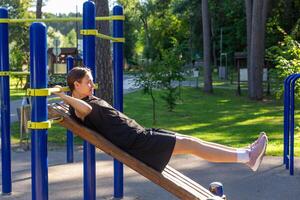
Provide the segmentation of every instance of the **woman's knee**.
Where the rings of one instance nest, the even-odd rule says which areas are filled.
[[[175,146],[173,152],[173,154],[184,154],[191,153],[191,148],[189,147],[191,147],[193,142],[191,138],[179,135],[176,135],[176,139]]]

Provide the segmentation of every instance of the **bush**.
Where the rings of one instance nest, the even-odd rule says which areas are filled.
[[[67,85],[66,82],[67,75],[65,74],[51,74],[50,76],[49,74],[48,87],[52,87],[56,85],[65,86]]]
[[[292,74],[299,73],[300,73],[300,43],[295,40],[294,40],[292,36],[288,35],[282,31],[284,35],[284,40],[277,45],[278,46],[273,46],[268,49],[267,50],[266,55],[268,59],[272,61],[272,62],[275,66],[275,69],[272,69],[270,73],[271,77],[272,78],[276,80],[275,83],[275,89],[276,97],[279,98],[283,96],[283,83],[285,78]],[[297,84],[296,89],[297,91],[298,97],[299,99],[300,84],[298,83]]]

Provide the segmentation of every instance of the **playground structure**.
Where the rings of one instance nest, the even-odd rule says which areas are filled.
[[[31,137],[31,145],[32,199],[48,199],[47,134],[47,129],[51,127],[51,120],[48,120],[48,107],[47,98],[50,94],[59,90],[56,88],[47,88],[47,82],[48,78],[47,73],[47,27],[42,23],[34,22],[30,27],[30,80],[31,86],[27,94],[31,96],[32,106],[31,121],[27,123],[32,130]],[[65,115],[59,123],[67,123],[72,124],[67,128],[76,128],[78,134],[94,137],[92,141],[87,137],[84,143],[84,199],[92,200],[96,199],[95,164],[95,145],[103,150],[103,144],[107,148],[105,152],[124,162],[138,172],[177,196],[184,199],[220,199],[204,188],[168,166],[162,175],[119,149],[115,150],[116,147],[100,136],[92,131],[77,124]],[[83,64],[91,69],[93,77],[95,77],[95,37],[98,36],[113,40],[114,91],[114,107],[119,110],[123,111],[123,32],[123,11],[121,6],[115,6],[112,11],[116,18],[113,18],[113,37],[104,36],[95,30],[95,6],[93,2],[87,0],[83,7],[83,29],[80,34],[83,34]],[[0,28],[1,34],[0,43],[1,86],[1,108],[2,166],[2,194],[8,194],[12,193],[11,172],[10,139],[9,78],[10,72],[9,72],[8,49],[8,24],[10,20],[0,20]],[[123,198],[123,164],[115,159],[114,162],[114,198]],[[73,141],[73,136],[71,132],[67,132],[67,143],[69,147],[67,151],[67,158],[68,162],[73,162],[73,149],[72,145]],[[220,184],[215,183],[211,185],[211,190],[223,197],[223,192]],[[0,8],[0,18],[8,18],[8,13],[7,9]],[[68,66],[69,70],[73,66],[73,62],[72,58],[68,58]]]
[[[122,71],[123,59],[123,21],[124,19],[122,7],[118,6],[114,6],[114,16],[110,17],[95,17],[95,6],[93,2],[88,1],[84,3],[83,12],[83,19],[76,18],[69,19],[66,21],[76,21],[83,20],[83,27],[84,31],[80,32],[83,34],[84,64],[91,69],[95,78],[95,39],[96,35],[106,39],[110,39],[114,41],[114,66]],[[9,75],[13,73],[9,71],[8,50],[8,23],[14,23],[33,22],[40,20],[28,19],[8,19],[8,10],[2,7],[0,11],[1,50],[0,54],[1,74],[1,94],[2,100],[1,117],[2,155],[2,172],[4,172],[2,178],[2,194],[10,194],[12,191],[11,181],[10,128]],[[48,196],[47,179],[47,132],[45,128],[51,126],[48,120],[47,110],[41,110],[40,106],[47,103],[45,95],[44,96],[32,97],[32,109],[34,114],[31,115],[32,122],[30,123],[32,130],[31,140],[32,142],[32,199],[44,199]],[[31,88],[47,88],[47,71],[42,74],[36,73],[32,71],[36,65],[40,65],[37,68],[39,72],[40,66],[47,66],[46,57],[48,53],[42,54],[43,50],[47,51],[46,38],[46,27],[36,30],[35,26],[42,26],[36,23],[33,23],[30,28],[31,64]],[[84,141],[84,199],[95,199],[95,150],[94,146]],[[95,29],[95,20],[114,20],[114,26],[113,37],[103,35],[98,33]],[[115,167],[121,171],[115,172],[115,189],[114,196],[118,198],[123,197],[123,179],[122,164],[115,160]],[[122,96],[122,85],[113,84],[116,91],[121,91],[118,96]],[[34,81],[40,78],[44,78],[42,85],[35,85]],[[47,20],[42,19],[41,21],[59,21],[63,22],[67,20]],[[114,70],[115,75],[122,75],[122,72],[117,72]],[[115,100],[115,106],[120,103],[120,100]],[[51,93],[50,90],[39,91],[42,92]],[[67,143],[71,143],[73,139],[69,139]],[[42,127],[41,131],[33,127],[39,128]],[[120,84],[122,84],[122,81],[116,81]],[[121,105],[115,108],[122,108]],[[69,153],[70,161],[72,156]],[[36,123],[41,121],[45,123]],[[71,152],[70,148],[67,152]],[[115,48],[121,48],[118,50]]]
[[[284,141],[283,158],[283,162],[285,165],[286,169],[289,169],[290,175],[294,175],[294,141],[295,119],[295,87],[296,81],[300,78],[300,74],[293,74],[289,76],[284,80]]]

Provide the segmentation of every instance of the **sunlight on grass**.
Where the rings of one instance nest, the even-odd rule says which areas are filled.
[[[231,101],[227,99],[221,99],[223,100],[218,100],[217,103],[227,103]]]
[[[262,117],[258,117],[254,119],[251,119],[245,120],[241,122],[236,123],[236,125],[254,125],[258,123],[270,124],[271,125],[275,123],[275,124],[282,123],[282,119],[274,117],[271,117],[266,116]]]
[[[26,92],[26,91],[22,89],[18,89],[12,88],[10,90],[10,98],[11,100],[15,100],[20,99],[25,96]]]
[[[180,131],[191,130],[193,129],[202,127],[212,125],[209,123],[203,123],[199,124],[185,125],[176,127],[172,127],[172,130],[176,131]]]

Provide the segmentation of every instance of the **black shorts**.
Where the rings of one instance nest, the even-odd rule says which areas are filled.
[[[173,132],[161,129],[147,129],[146,134],[139,134],[139,136],[130,149],[126,151],[133,156],[159,172],[162,172],[169,161],[172,155],[176,141],[175,132]]]

